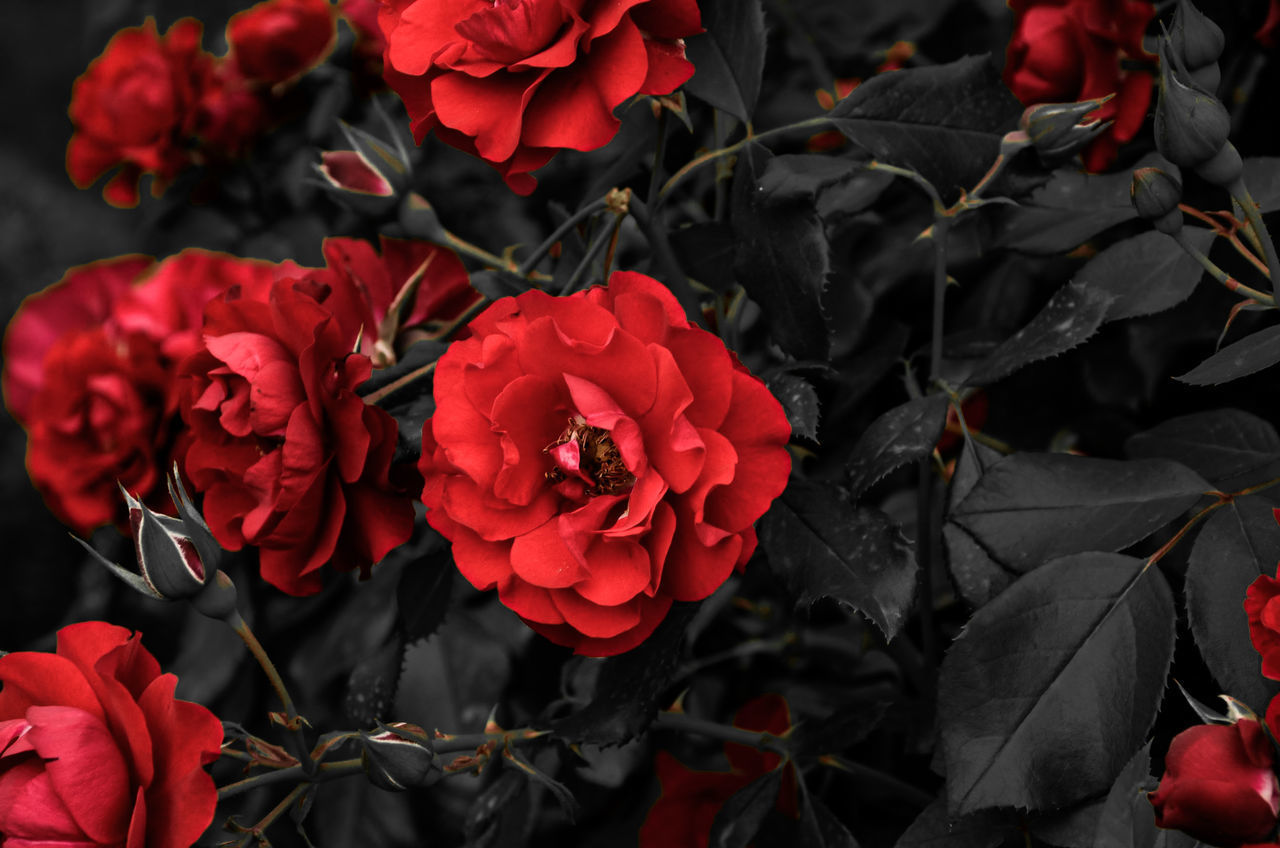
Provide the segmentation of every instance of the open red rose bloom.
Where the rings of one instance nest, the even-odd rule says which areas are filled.
[[[203,767],[218,758],[223,735],[220,721],[202,705],[174,699],[175,676],[161,673],[157,661],[127,629],[99,621],[66,626],[58,634],[57,654],[20,651],[0,657],[0,843],[6,846],[121,846],[125,848],[183,848],[192,844],[212,821],[217,797],[213,780]]]
[[[593,150],[610,142],[620,125],[612,110],[634,94],[669,94],[693,75],[693,66],[685,59],[683,39],[702,31],[696,0],[629,0],[601,3],[584,0],[387,0],[378,21],[389,44],[383,61],[386,80],[405,102],[418,143],[433,129],[444,142],[485,159],[500,171],[513,191],[528,195],[537,183],[528,173],[546,164],[558,149]]]
[[[673,603],[708,597],[755,549],[753,524],[784,489],[789,472],[789,424],[779,403],[712,334],[691,326],[673,295],[656,281],[639,273],[617,272],[607,286],[558,299],[537,291],[498,301],[470,323],[472,337],[454,342],[437,366],[434,388],[437,410],[424,428],[422,461],[428,522],[452,541],[458,569],[479,589],[497,588],[502,601],[542,635],[583,655],[612,655],[635,647],[653,631]]]

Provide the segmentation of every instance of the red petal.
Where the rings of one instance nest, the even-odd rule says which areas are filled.
[[[33,726],[27,735],[40,757],[45,760],[45,769],[54,790],[70,812],[79,828],[92,839],[104,845],[122,842],[126,838],[134,793],[127,764],[110,730],[97,716],[75,707],[57,706],[33,706],[27,710],[27,717]]]

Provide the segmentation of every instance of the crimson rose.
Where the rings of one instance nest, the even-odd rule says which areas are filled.
[[[1142,46],[1143,33],[1155,14],[1154,5],[1148,0],[1008,0],[1016,16],[1015,30],[1007,49],[1004,81],[1024,105],[1087,100],[1113,94],[1117,96],[1088,117],[1114,121],[1113,127],[1086,147],[1083,160],[1090,171],[1104,170],[1114,159],[1119,145],[1133,138],[1143,123],[1150,100],[1153,78],[1149,71],[1125,69],[1126,61],[1151,59]]]
[[[1165,773],[1157,790],[1149,795],[1159,827],[1180,830],[1202,841],[1217,845],[1265,841],[1275,828],[1280,807],[1280,786],[1273,768],[1274,757],[1272,744],[1257,720],[1242,719],[1231,725],[1203,725],[1190,728],[1178,734],[1171,743],[1165,759]]]
[[[231,59],[245,78],[272,85],[296,78],[323,60],[332,48],[336,35],[334,10],[328,0],[266,0],[233,16],[226,27]]]
[[[116,164],[123,167],[104,189],[104,197],[113,205],[130,207],[138,203],[138,181],[143,173],[154,173],[153,194],[158,196],[170,180],[191,161],[184,139],[192,133],[197,117],[198,86],[214,59],[200,48],[202,25],[194,18],[184,18],[173,24],[162,39],[157,33],[155,21],[149,18],[143,26],[121,29],[74,84],[69,112],[75,130],[67,149],[66,166],[73,183],[85,189]]]
[[[1244,607],[1248,619],[1251,641],[1261,657],[1261,669],[1263,676],[1280,681],[1280,580],[1261,574],[1247,589]],[[1280,519],[1280,509],[1276,516]]]
[[[707,848],[716,816],[726,801],[739,791],[780,764],[781,756],[777,753],[735,743],[725,743],[724,748],[730,771],[704,771],[687,768],[668,752],[659,750],[656,757],[655,770],[662,789],[660,796],[651,808],[639,832],[639,848]],[[759,697],[744,705],[735,715],[732,723],[734,727],[781,736],[792,726],[787,702],[782,696],[770,694]],[[794,766],[788,764],[775,804],[778,811],[794,818],[798,810],[797,785]]]
[[[433,129],[444,142],[485,159],[502,173],[511,190],[528,195],[537,183],[529,172],[546,164],[558,149],[593,150],[610,142],[620,125],[612,110],[634,94],[669,94],[693,75],[693,66],[685,59],[683,39],[702,31],[696,0],[632,0],[622,3],[597,3],[584,0],[384,0],[379,22],[388,44],[384,60],[385,80],[405,101],[418,143]]]
[[[13,652],[0,658],[0,846],[127,846],[131,848],[187,848],[212,821],[218,796],[212,779],[203,767],[218,758],[223,735],[220,721],[203,706],[173,698],[176,678],[162,673],[155,659],[128,630],[99,621],[67,626],[58,632],[57,653]]]
[[[713,335],[690,325],[674,296],[658,282],[639,273],[617,272],[607,286],[559,298],[535,291],[497,301],[469,324],[470,337],[454,342],[437,366],[434,379],[435,415],[424,425],[422,462],[428,522],[452,541],[457,568],[477,589],[497,588],[502,602],[548,639],[587,655],[614,655],[640,644],[665,616],[672,602],[704,599],[750,556],[757,542],[752,526],[784,488],[789,474],[788,421],[778,402]]]
[[[204,349],[186,360],[181,369],[184,379],[181,411],[192,438],[184,469],[204,496],[204,514],[214,536],[226,549],[237,550],[247,543],[259,547],[262,576],[278,588],[295,595],[312,594],[321,588],[320,568],[329,561],[340,570],[367,569],[412,534],[413,505],[388,478],[398,425],[385,411],[365,403],[354,391],[372,372],[369,357],[352,351],[362,332],[358,314],[331,308],[329,287],[315,281],[281,279],[261,295],[237,290],[207,305],[204,315]]]

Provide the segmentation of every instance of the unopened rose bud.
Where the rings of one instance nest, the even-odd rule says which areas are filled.
[[[443,776],[437,755],[432,751],[428,738],[421,728],[405,723],[395,723],[390,725],[381,725],[381,731],[375,734],[361,733],[363,745],[362,764],[371,782],[380,788],[391,791],[403,791],[410,788],[419,788],[431,785]]]
[[[1201,12],[1188,0],[1179,0],[1169,36],[1171,49],[1175,51],[1184,66],[1193,73],[1216,63],[1225,48],[1225,37],[1223,31],[1209,18]]]
[[[1225,188],[1229,188],[1239,179],[1243,172],[1243,162],[1240,154],[1233,144],[1229,140],[1214,157],[1195,167],[1196,173],[1207,182]]]
[[[1031,106],[1024,111],[1019,124],[1042,159],[1048,162],[1059,161],[1068,158],[1085,147],[1107,129],[1111,122],[1103,122],[1096,120],[1084,121],[1085,116],[1091,113],[1111,99],[1110,95],[1102,98],[1072,103],[1050,103]]]
[[[76,539],[96,559],[137,591],[158,599],[191,601],[202,613],[219,619],[235,610],[235,586],[218,568],[223,552],[182,485],[175,465],[174,473],[168,482],[170,495],[179,512],[180,518],[156,513],[121,486],[128,510],[130,529],[138,564],[136,573],[106,559],[83,540]]]
[[[1139,217],[1152,223],[1157,230],[1172,235],[1177,233],[1182,227],[1182,215],[1178,208],[1182,194],[1182,183],[1159,168],[1149,167],[1134,170],[1131,186],[1131,200]]]
[[[1186,71],[1166,40],[1161,43],[1161,61],[1158,102],[1155,117],[1155,139],[1160,153],[1178,166],[1193,167],[1209,160],[1219,153],[1227,142],[1230,129],[1230,117],[1223,105],[1212,95],[1190,82]]]
[[[341,201],[366,214],[380,214],[390,209],[396,203],[395,188],[359,151],[324,151],[320,152],[321,162],[314,167],[329,191]]]

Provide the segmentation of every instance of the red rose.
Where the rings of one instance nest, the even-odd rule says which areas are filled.
[[[1261,574],[1247,589],[1244,607],[1249,623],[1251,641],[1262,658],[1261,669],[1263,676],[1280,681],[1280,599],[1280,580]],[[1277,515],[1280,519],[1280,509]]]
[[[185,848],[194,842],[212,821],[217,800],[215,784],[203,767],[218,758],[223,735],[220,721],[203,706],[174,698],[175,676],[162,673],[155,659],[128,630],[102,622],[85,622],[60,629],[56,653],[14,652],[0,658],[0,843],[9,846],[129,846],[133,848]]]
[[[631,0],[625,3],[586,3],[581,0],[384,0],[379,22],[388,44],[383,67],[388,84],[404,99],[418,143],[433,129],[444,142],[485,159],[502,173],[510,188],[520,194],[530,194],[537,182],[527,173],[546,164],[558,149],[593,150],[610,142],[620,125],[612,110],[634,94],[669,94],[692,75],[694,67],[685,59],[683,39],[702,31],[696,0]]]
[[[455,342],[438,363],[434,379],[435,414],[424,427],[421,469],[427,481],[423,493],[429,523],[452,541],[457,568],[478,589],[498,588],[500,599],[540,634],[583,655],[612,655],[635,647],[651,633],[674,602],[705,599],[748,559],[757,542],[752,526],[785,487],[790,469],[788,420],[778,402],[713,335],[690,325],[675,298],[657,281],[636,273],[618,272],[607,286],[561,298],[534,291],[496,302],[468,325],[472,336]]]
[[[383,86],[382,76],[383,56],[388,44],[378,24],[378,20],[381,3],[377,0],[339,0],[339,10],[350,26],[355,36],[352,52],[360,85],[366,88]]]
[[[1217,845],[1266,841],[1275,828],[1280,807],[1280,786],[1273,768],[1274,755],[1272,745],[1261,725],[1253,719],[1242,719],[1232,725],[1203,725],[1190,728],[1178,734],[1171,743],[1165,759],[1165,773],[1157,790],[1149,795],[1159,827],[1180,830],[1202,841]]]
[[[735,743],[726,743],[724,749],[731,771],[704,771],[687,768],[665,750],[657,753],[655,769],[661,788],[661,795],[651,808],[639,832],[639,848],[707,848],[715,818],[726,801],[737,792],[779,765],[781,758],[779,754]],[[733,726],[780,736],[791,727],[787,701],[779,695],[766,695],[755,699],[742,707],[733,719]],[[797,785],[794,766],[788,764],[776,803],[777,811],[794,818],[798,810]]]
[[[190,249],[154,265],[147,257],[125,256],[74,269],[58,283],[24,301],[4,338],[4,391],[11,413],[28,430],[28,471],[54,515],[83,535],[105,523],[123,524],[125,515],[116,480],[157,508],[167,508],[167,494],[161,481],[184,448],[176,436],[176,370],[178,362],[201,347],[200,327],[204,303],[231,287],[265,290],[274,277],[296,268]]]
[[[1103,170],[1114,160],[1119,145],[1132,139],[1143,123],[1150,100],[1153,77],[1148,70],[1126,70],[1126,62],[1152,59],[1142,48],[1143,33],[1154,16],[1154,5],[1148,0],[1008,0],[1016,16],[1015,29],[1007,49],[1004,81],[1024,105],[1087,100],[1113,94],[1117,96],[1088,117],[1115,121],[1111,128],[1087,147],[1083,158],[1089,171]]]
[[[272,122],[267,100],[262,96],[257,86],[243,75],[235,62],[228,59],[219,59],[208,67],[199,87],[192,131],[195,138],[196,156],[202,160],[226,160],[241,156]]]
[[[227,36],[231,56],[241,73],[247,78],[272,85],[296,78],[323,60],[332,49],[336,34],[334,11],[328,0],[266,0],[233,16],[228,23]]]
[[[154,19],[149,18],[143,26],[123,29],[114,36],[102,53],[74,83],[69,113],[75,130],[67,149],[66,167],[74,184],[85,189],[114,165],[124,166],[104,189],[104,197],[115,206],[135,206],[138,201],[138,181],[143,173],[154,173],[153,194],[158,196],[170,180],[191,161],[184,142],[194,121],[198,82],[214,58],[200,49],[202,26],[196,19],[184,18],[172,25],[163,38],[158,36]]]
[[[411,501],[392,486],[388,476],[398,434],[396,422],[384,411],[366,404],[354,391],[372,373],[369,357],[351,351],[361,332],[357,315],[333,311],[326,305],[327,287],[312,281],[279,280],[262,299],[233,292],[205,307],[204,349],[184,362],[181,412],[193,438],[185,459],[185,471],[204,496],[204,514],[217,541],[233,551],[248,543],[259,547],[262,576],[276,587],[295,595],[312,594],[322,587],[319,569],[328,561],[341,570],[366,569],[411,535],[414,513]]]
[[[424,241],[380,238],[381,257],[367,241],[348,238],[328,238],[322,246],[327,268],[309,274],[312,280],[325,284],[331,291],[329,303],[333,311],[356,316],[357,325],[364,328],[360,351],[372,358],[376,367],[393,364],[402,348],[415,341],[411,333],[396,346],[379,343],[380,330],[394,299],[421,268],[422,273],[410,308],[406,309],[397,329],[408,328],[431,321],[446,322],[457,317],[481,296],[470,286],[468,273],[455,253]]]

